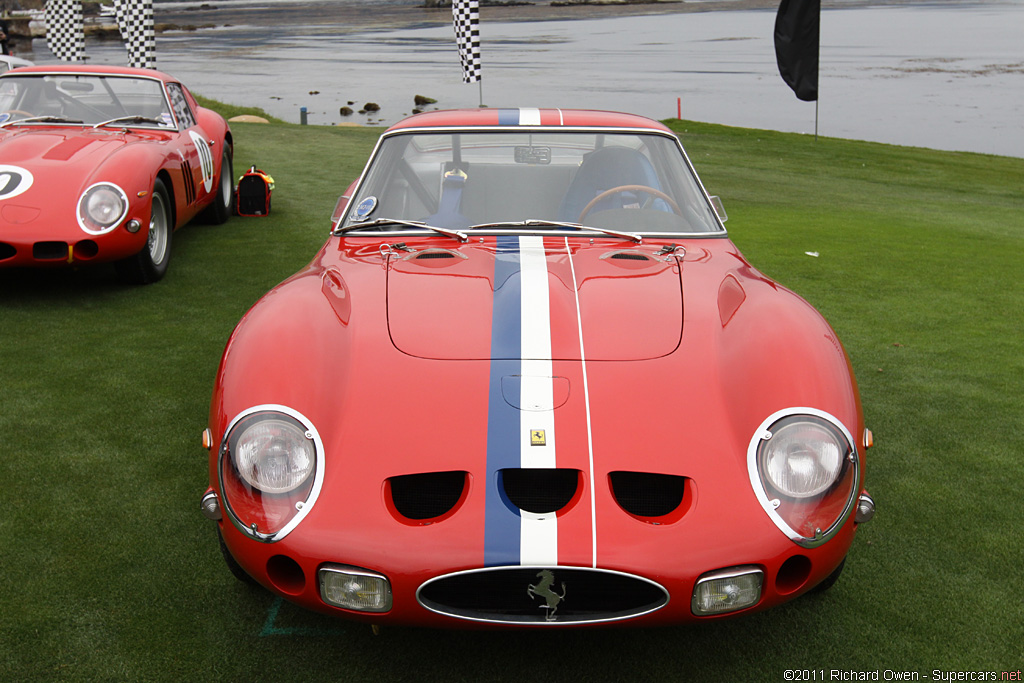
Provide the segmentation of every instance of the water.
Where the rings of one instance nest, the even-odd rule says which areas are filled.
[[[679,101],[683,118],[740,126],[809,133],[821,135],[944,149],[1024,157],[1024,48],[1020,38],[1024,20],[1024,1],[926,4],[824,9],[822,15],[819,104],[799,102],[778,75],[772,39],[774,10],[736,10],[593,19],[510,22],[487,21],[488,7],[482,10],[483,85],[462,83],[451,23],[385,30],[369,30],[311,20],[315,13],[295,12],[294,20],[269,32],[264,26],[242,24],[193,32],[168,32],[157,37],[157,67],[180,77],[193,91],[228,102],[259,107],[282,119],[299,122],[299,107],[306,107],[310,124],[332,124],[344,121],[385,125],[411,112],[416,93],[438,99],[437,107],[522,106],[593,108],[629,111],[657,118],[676,117]],[[89,43],[86,49],[94,63],[124,64],[127,58],[119,43]],[[341,117],[340,106],[378,102],[380,113]],[[48,61],[44,40],[33,41],[37,61]],[[389,4],[381,0],[357,0],[366,7]],[[262,0],[263,7],[289,0]]]

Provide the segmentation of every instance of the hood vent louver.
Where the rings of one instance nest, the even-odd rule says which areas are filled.
[[[500,482],[506,497],[518,509],[537,514],[546,514],[559,511],[566,507],[576,498],[581,487],[581,471],[573,469],[505,469],[500,471]]]
[[[692,493],[688,478],[676,475],[638,472],[618,471],[609,474],[613,496],[622,509],[633,516],[652,523],[668,523],[678,520],[689,508],[692,501]]]
[[[407,521],[423,522],[427,520],[436,521],[452,512],[465,497],[468,486],[468,473],[461,471],[446,471],[405,475],[392,477],[387,480],[388,497],[398,516]]]

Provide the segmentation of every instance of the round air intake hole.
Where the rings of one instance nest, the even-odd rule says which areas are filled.
[[[97,255],[99,250],[98,245],[95,241],[88,239],[77,242],[74,246],[73,253],[74,258],[84,260],[93,258]]]
[[[812,567],[811,562],[808,558],[802,555],[795,555],[786,560],[780,568],[776,577],[776,588],[779,593],[784,595],[793,593],[798,590],[806,583]]]
[[[287,594],[296,595],[301,593],[305,588],[306,580],[303,570],[297,562],[285,555],[274,555],[267,561],[267,569],[268,577],[275,587]]]

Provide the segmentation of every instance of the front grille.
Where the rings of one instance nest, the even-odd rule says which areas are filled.
[[[467,473],[462,471],[446,471],[396,476],[388,479],[389,489],[391,500],[399,515],[407,519],[420,521],[441,517],[453,509],[462,497],[466,487]]]
[[[667,604],[669,597],[665,589],[652,581],[633,575],[598,568],[557,567],[501,567],[456,573],[430,580],[421,586],[417,593],[420,604],[431,611],[466,620],[508,624],[554,625],[603,622],[622,620],[653,612]]]
[[[580,470],[570,469],[505,469],[500,471],[501,484],[508,500],[517,508],[536,514],[545,514],[561,510],[572,501],[580,487],[581,475]]]
[[[629,513],[639,517],[654,518],[667,516],[679,508],[685,498],[686,478],[681,476],[651,473],[618,471],[609,474],[613,494],[619,505]]]

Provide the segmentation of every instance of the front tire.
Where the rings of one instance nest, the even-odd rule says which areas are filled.
[[[135,255],[117,263],[118,272],[125,281],[132,284],[146,284],[158,281],[166,274],[170,257],[173,228],[173,214],[170,196],[163,181],[158,178],[155,182],[152,195],[151,215],[148,228],[146,245]]]

